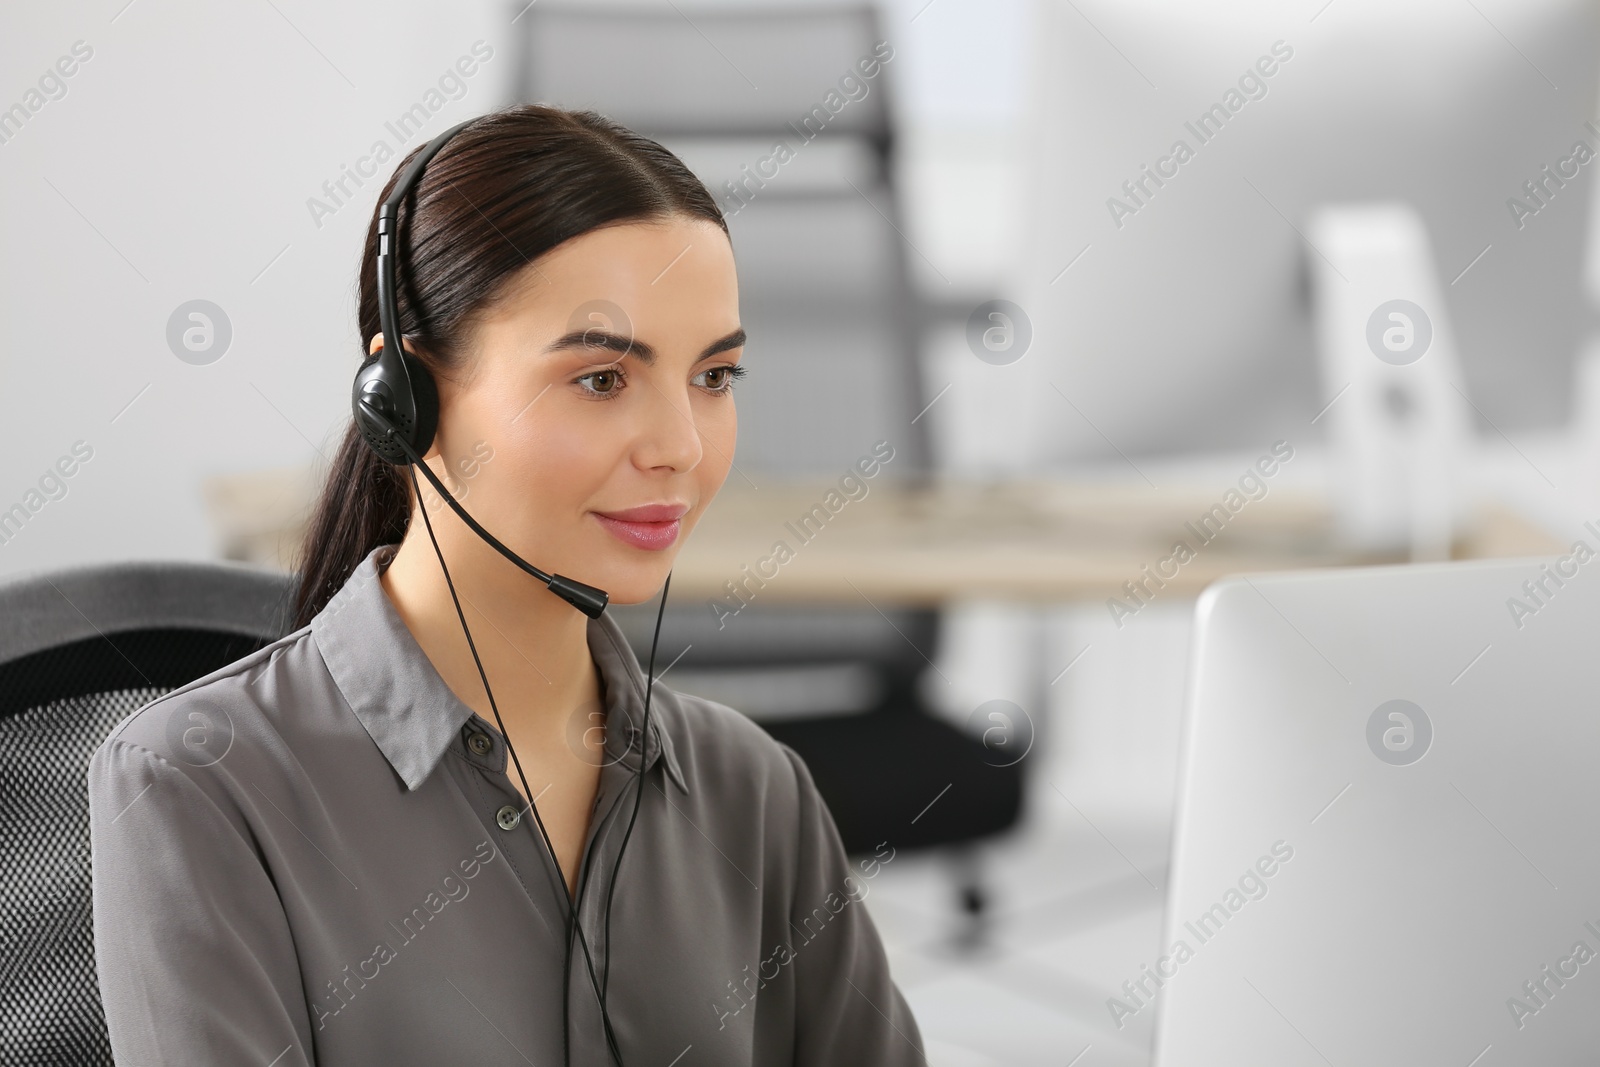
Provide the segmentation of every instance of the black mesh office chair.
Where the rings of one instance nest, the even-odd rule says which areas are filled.
[[[290,576],[236,563],[173,563],[107,563],[0,581],[0,1064],[112,1065],[95,968],[91,903],[91,859],[85,775],[91,755],[116,722],[155,697],[227,665],[282,635]]]
[[[834,482],[879,440],[890,441],[896,454],[870,484],[927,485],[932,466],[918,349],[933,315],[916,293],[895,176],[890,85],[898,68],[892,57],[867,78],[859,66],[884,38],[872,6],[628,9],[518,2],[512,8],[523,31],[517,98],[599,111],[673,149],[725,205],[739,271],[741,318],[751,338],[744,362],[752,374],[739,388],[740,434],[729,485],[742,488],[796,477]],[[897,849],[970,844],[1015,825],[1022,805],[1021,764],[1003,767],[981,740],[930,712],[914,685],[937,652],[939,611],[870,603],[844,586],[838,606],[750,604],[719,628],[709,604],[678,600],[667,604],[657,668],[672,665],[664,684],[722,701],[747,713],[804,757],[851,853],[868,853],[885,840]],[[640,656],[648,655],[655,609],[641,604],[612,609]],[[962,901],[977,912],[985,895],[972,865],[960,867]],[[780,139],[794,150],[786,162],[772,160]]]

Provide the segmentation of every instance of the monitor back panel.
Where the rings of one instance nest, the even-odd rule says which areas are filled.
[[[1172,862],[1161,954],[1114,996],[1113,1014],[1156,1012],[1155,1053],[1159,1067],[1438,1064],[1472,1065],[1593,1063],[1600,1050],[1600,566],[1593,535],[1577,556],[1235,577],[1211,586],[1200,600],[1191,657]]]

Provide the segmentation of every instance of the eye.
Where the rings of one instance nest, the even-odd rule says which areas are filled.
[[[591,399],[608,400],[616,398],[625,387],[627,376],[621,365],[617,364],[589,372],[575,379],[573,383],[584,383],[594,379],[596,384],[583,386],[585,392]],[[708,392],[715,396],[731,395],[734,383],[743,378],[748,372],[747,368],[734,364],[712,367],[695,376],[696,381],[711,376],[717,376],[715,383],[702,383]]]
[[[700,378],[713,375],[721,375],[714,384],[707,383],[708,391],[715,395],[724,395],[732,392],[734,384],[748,373],[747,368],[739,365],[724,365],[708,369],[695,377]]]
[[[583,387],[590,397],[601,400],[610,400],[619,396],[626,376],[619,364],[589,372],[575,379],[575,383],[582,383],[592,379],[598,379],[597,387]]]

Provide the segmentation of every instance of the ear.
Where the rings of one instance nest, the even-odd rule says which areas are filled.
[[[439,444],[439,437],[436,426],[429,448],[424,452],[422,458],[426,462],[443,456]],[[369,345],[369,356],[373,356],[384,347],[384,337],[381,331],[374,334]],[[437,383],[430,373],[427,380],[435,385],[433,390],[437,391]],[[415,352],[407,348],[408,353],[415,358]]]
[[[384,334],[380,331],[375,333],[369,345],[369,356],[375,355],[378,351],[384,347]],[[415,349],[407,345],[407,352],[415,356]]]

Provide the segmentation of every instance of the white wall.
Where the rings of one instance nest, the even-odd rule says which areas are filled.
[[[381,138],[402,149],[458,120],[499,105],[513,64],[508,13],[498,3],[329,5],[281,0],[253,5],[111,0],[97,4],[12,6],[0,38],[0,108],[17,103],[76,41],[92,53],[65,82],[66,94],[47,101],[0,148],[6,312],[0,319],[0,379],[7,426],[0,461],[0,510],[22,501],[48,469],[82,439],[93,454],[0,550],[0,575],[109,558],[206,558],[215,552],[198,485],[207,474],[304,463],[332,447],[358,354],[353,283],[365,229],[384,168],[349,205],[316,225],[306,203]],[[232,323],[227,353],[206,366],[177,359],[166,343],[167,319],[180,304],[199,297],[219,305]],[[418,101],[480,38],[493,53],[403,146],[383,124]]]

